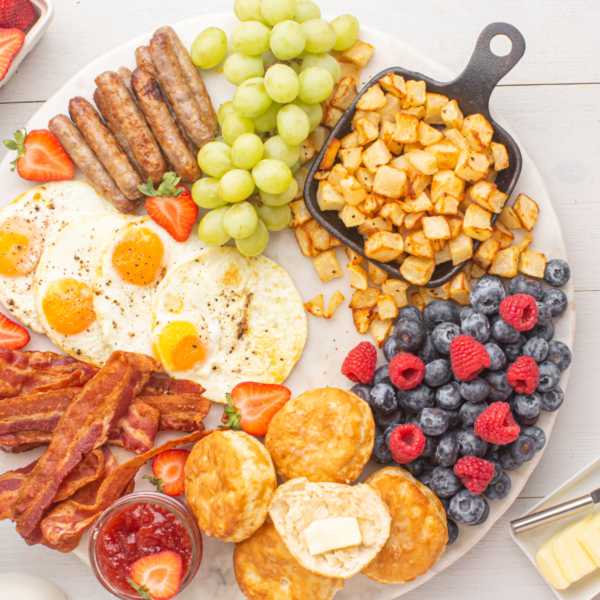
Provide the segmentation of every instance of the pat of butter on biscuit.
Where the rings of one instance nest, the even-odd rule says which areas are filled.
[[[316,555],[331,551],[356,545],[362,543],[362,538],[356,517],[346,517],[340,518],[313,521],[304,531],[304,535],[311,555]]]

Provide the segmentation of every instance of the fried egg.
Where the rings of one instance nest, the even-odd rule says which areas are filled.
[[[104,342],[111,351],[122,350],[152,355],[152,348],[150,340],[152,299],[161,281],[175,266],[198,256],[204,247],[194,226],[188,240],[182,243],[174,240],[167,231],[148,217],[143,217],[121,229],[104,250],[98,265],[93,286],[95,312],[102,329]]]
[[[239,383],[245,381],[280,383],[284,381],[301,355],[307,336],[307,320],[300,295],[286,271],[274,262],[262,256],[246,258],[232,247],[205,249],[199,257],[181,265],[165,277],[154,299],[152,314],[152,342],[155,355],[170,376],[197,381],[206,388],[206,397],[216,402],[224,403],[226,393]]]
[[[117,213],[116,209],[99,195],[90,184],[79,181],[63,181],[47,183],[36,187],[21,195],[0,212],[0,301],[11,314],[37,333],[44,333],[44,329],[37,316],[34,288],[34,280],[35,270],[45,248],[54,241],[58,233],[67,225],[86,216],[104,213]]]
[[[96,215],[90,215],[84,219],[73,222],[60,231],[53,242],[47,246],[42,255],[35,273],[35,298],[38,318],[50,339],[66,353],[99,366],[103,365],[110,354],[110,349],[104,344],[102,329],[96,317],[92,289],[98,260],[103,249],[124,226],[140,218],[115,213],[107,213]]]

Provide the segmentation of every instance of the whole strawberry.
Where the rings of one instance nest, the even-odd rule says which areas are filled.
[[[484,441],[492,444],[505,445],[512,442],[517,439],[521,428],[516,423],[510,410],[509,404],[504,402],[496,402],[489,405],[477,418],[474,425],[475,434]]]
[[[35,14],[32,4],[27,0],[0,0],[0,28],[15,28],[24,31],[35,21]]]
[[[472,456],[460,458],[454,467],[454,473],[458,476],[465,487],[473,494],[480,495],[487,487],[496,472],[493,464],[483,459]]]
[[[349,352],[342,365],[341,371],[347,378],[356,383],[361,383],[365,384],[370,383],[373,377],[377,360],[377,351],[374,345],[368,342],[361,342]]]

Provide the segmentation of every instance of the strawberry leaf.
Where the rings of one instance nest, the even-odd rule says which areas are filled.
[[[150,177],[148,180],[147,184],[141,185],[138,186],[139,191],[145,195],[151,197],[169,197],[176,198],[180,197],[183,192],[183,188],[177,186],[181,179],[173,172],[168,172],[163,176],[163,180],[157,190],[155,189]]]
[[[233,405],[231,398],[231,395],[228,393],[226,394],[227,404],[224,409],[224,415],[228,418],[228,422],[222,425],[219,425],[219,429],[225,429],[242,430],[241,422],[242,414],[241,410]]]
[[[151,197],[156,195],[156,191],[154,187],[153,183],[150,177],[149,177],[146,184],[140,185],[138,185],[138,190],[143,194]]]
[[[127,578],[128,583],[137,591],[140,596],[146,600],[154,600],[150,594],[150,593],[147,587],[136,584],[131,578]]]
[[[142,478],[148,480],[151,484],[156,486],[157,487],[157,491],[161,493],[164,493],[163,484],[164,486],[164,481],[160,478],[155,477],[151,475],[146,475]]]
[[[22,130],[18,130],[14,135],[14,140],[4,140],[4,144],[8,150],[17,151],[17,156],[15,160],[10,163],[14,166],[10,171],[14,172],[18,159],[24,156],[26,149],[24,144],[27,134],[26,128]]]

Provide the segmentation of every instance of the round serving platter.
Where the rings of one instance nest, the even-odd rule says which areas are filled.
[[[295,396],[309,389],[330,386],[349,389],[352,385],[340,372],[341,364],[348,351],[361,341],[371,339],[370,335],[362,336],[356,331],[348,305],[352,292],[348,273],[325,284],[321,282],[310,259],[302,256],[292,231],[287,229],[271,235],[266,254],[288,271],[305,302],[322,292],[327,303],[335,291],[340,290],[346,299],[329,320],[308,315],[309,335],[303,354],[285,384]],[[459,537],[427,574],[410,583],[386,586],[359,575],[347,581],[345,587],[337,593],[336,599],[365,598],[372,600],[391,600],[419,586],[463,556],[484,536],[518,496],[541,457],[541,453],[518,470],[511,472],[512,489],[506,500],[490,502],[490,517],[479,527],[461,526]],[[92,99],[95,77],[106,70],[116,71],[120,66],[135,68],[134,50],[141,45],[147,45],[153,32],[147,32],[98,58],[83,69],[44,104],[26,125],[28,130],[46,128],[50,119],[60,113],[68,114],[68,100],[79,95]],[[546,254],[547,258],[568,259],[560,224],[547,189],[539,172],[504,119],[493,111],[493,116],[519,144],[523,157],[523,167],[520,179],[509,203],[520,193],[526,193],[538,203],[540,211],[531,248]],[[196,578],[178,598],[182,600],[240,600],[244,598],[236,583],[232,561],[233,546],[204,536],[204,558]],[[441,81],[452,80],[455,74],[405,42],[380,30],[362,26],[360,39],[374,46],[377,51],[362,73],[363,83],[386,67],[399,66]],[[217,13],[190,18],[173,26],[188,49],[198,33],[209,26],[219,27],[229,35],[238,22],[232,13]],[[33,186],[10,171],[12,156],[6,156],[0,164],[0,209]],[[556,330],[555,339],[563,341],[572,348],[575,329],[574,287],[571,279],[565,289],[570,302],[567,312],[555,322]],[[229,84],[222,74],[213,69],[202,74],[215,108],[232,98],[235,87]],[[0,473],[27,465],[41,455],[42,449],[38,449],[18,455],[0,454]],[[43,335],[33,334],[27,350],[58,351],[52,342]],[[204,424],[209,428],[216,427],[220,421],[223,407],[214,404]],[[543,413],[539,423],[549,438],[557,413]],[[141,477],[151,471],[149,463],[138,473],[135,490],[145,490],[153,487]],[[87,535],[74,553],[87,564]],[[361,479],[382,467],[370,461]],[[347,262],[343,248],[336,248],[338,260],[342,266]],[[566,390],[570,369],[562,374],[560,386]],[[163,433],[158,435],[157,444],[176,435]],[[115,448],[117,459],[125,457],[127,453]],[[17,533],[13,532],[15,543],[22,543]],[[379,351],[379,364],[384,364],[383,354]],[[464,41],[474,46],[476,39]]]

